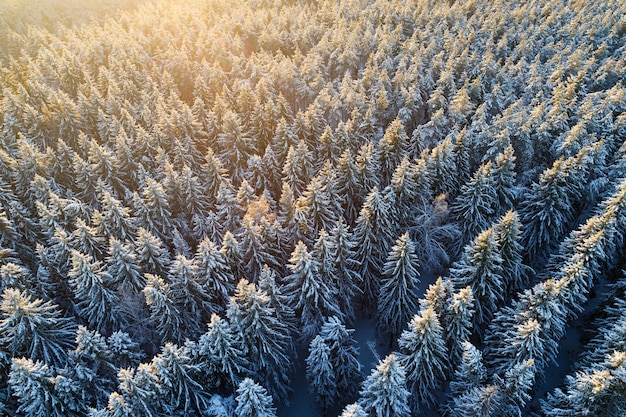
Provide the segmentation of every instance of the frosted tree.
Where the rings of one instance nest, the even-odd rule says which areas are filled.
[[[335,373],[330,358],[331,352],[329,347],[324,341],[321,336],[317,335],[311,342],[309,346],[309,354],[306,360],[306,375],[310,391],[313,395],[317,404],[321,407],[324,414],[328,408],[334,404],[339,394],[335,379]]]
[[[197,266],[192,259],[188,259],[183,255],[178,255],[171,264],[167,277],[169,282],[169,297],[176,307],[180,315],[180,319],[182,326],[179,330],[181,334],[193,336],[195,338],[201,334],[201,323],[206,322],[209,317],[208,313],[211,305],[210,296],[207,290],[198,279],[197,274]]]
[[[419,281],[418,262],[415,252],[415,248],[407,231],[396,242],[389,254],[383,269],[384,277],[382,281],[378,300],[377,319],[377,327],[394,337],[399,334],[402,328],[417,308],[416,296],[414,292]]]
[[[235,417],[276,417],[275,409],[273,406],[273,399],[267,392],[265,388],[260,385],[249,378],[245,378],[239,385],[236,392],[237,394],[236,398],[237,406],[235,410]]]
[[[481,231],[489,227],[496,213],[496,209],[499,204],[497,190],[492,171],[493,171],[491,160],[480,166],[471,178],[469,182],[461,187],[460,194],[454,202],[451,208],[454,217],[460,225],[466,239],[474,237]]]
[[[198,245],[194,259],[196,267],[196,274],[198,281],[209,295],[211,302],[211,311],[216,312],[224,311],[230,296],[234,290],[234,277],[220,249],[214,242],[207,238]]]
[[[345,407],[340,417],[367,417],[367,415],[362,406],[357,403],[353,403],[355,404],[350,404]]]
[[[294,251],[289,261],[289,267],[291,274],[285,277],[285,294],[288,298],[290,306],[300,319],[303,340],[308,340],[316,334],[324,321],[324,317],[335,315],[342,316],[337,299],[332,287],[332,281],[320,274],[320,264],[307,249],[303,242],[299,242]]]
[[[162,242],[159,238],[153,235],[147,230],[143,228],[139,228],[135,239],[136,245],[137,260],[145,273],[149,273],[164,276],[168,270],[170,261],[169,255]]]
[[[159,354],[152,359],[151,364],[157,377],[162,392],[165,397],[160,400],[164,401],[173,408],[181,410],[185,413],[198,412],[203,409],[207,402],[206,393],[204,389],[191,375],[199,370],[192,364],[185,347],[179,347],[170,343],[166,343]]]
[[[196,351],[191,353],[197,357],[198,364],[202,373],[209,376],[209,383],[214,384],[219,389],[227,388],[234,389],[240,381],[241,375],[245,375],[248,371],[250,367],[245,354],[243,341],[240,333],[236,332],[228,322],[215,314],[213,314],[209,323],[207,331],[199,338]]]
[[[610,352],[601,360],[578,371],[573,375],[567,375],[564,388],[556,388],[553,393],[548,393],[547,400],[541,400],[542,415],[549,417],[559,417],[592,416],[606,417],[623,415],[626,410],[626,403],[622,394],[625,383],[624,375],[626,371],[626,355],[624,351],[616,350]]]
[[[467,392],[481,386],[485,381],[487,377],[487,370],[483,363],[482,352],[468,341],[461,343],[462,349],[461,359],[454,375],[454,379],[450,383],[451,395],[455,397],[461,396]]]
[[[379,150],[380,154],[379,159],[381,176],[383,185],[388,185],[396,168],[406,155],[409,139],[400,120],[397,117],[386,129],[383,137],[379,143]]]
[[[503,280],[507,293],[511,293],[523,288],[533,270],[524,264],[522,255],[524,249],[521,243],[522,235],[522,226],[517,213],[513,211],[509,211],[500,218],[500,219],[493,227],[496,234],[496,239],[502,260],[502,274]]]
[[[407,389],[405,372],[396,355],[392,353],[382,360],[367,378],[364,383],[360,394],[361,396],[359,403],[366,415],[374,417],[409,417],[411,413],[408,403],[409,401],[410,393]]]
[[[109,326],[114,324],[113,308],[119,300],[112,288],[112,278],[107,272],[103,270],[101,262],[95,262],[87,255],[74,251],[72,253],[72,267],[68,273],[69,283],[78,302],[77,307],[79,315],[86,319],[88,323],[102,333],[109,333]]]
[[[475,312],[474,305],[474,299],[471,287],[467,286],[454,293],[446,306],[446,310],[444,316],[444,321],[446,332],[446,343],[454,363],[457,363],[461,356],[464,343],[469,340],[473,327],[473,317]]]
[[[12,392],[17,398],[20,404],[18,412],[27,417],[45,416],[56,417],[77,417],[85,414],[85,405],[81,403],[78,393],[80,389],[73,381],[67,380],[60,376],[53,376],[51,369],[44,363],[23,358],[12,360],[11,368],[8,379]]]
[[[150,274],[146,274],[147,285],[142,291],[145,297],[146,301],[151,313],[151,319],[156,323],[156,327],[161,337],[162,341],[173,340],[178,340],[184,331],[181,327],[183,323],[180,312],[173,299],[169,285],[161,277]]]
[[[119,387],[118,385],[119,394],[115,392],[110,395],[109,400],[109,405],[113,405],[121,411],[131,410],[130,415],[149,416],[172,413],[173,411],[166,403],[165,399],[162,395],[162,389],[154,368],[151,363],[143,363],[134,368],[122,368],[118,373]]]
[[[94,210],[93,219],[93,223],[99,235],[111,237],[122,241],[130,239],[134,236],[136,227],[134,218],[131,215],[130,208],[123,205],[121,201],[117,200],[109,191],[104,190],[99,197],[99,201],[101,210]]]
[[[530,360],[536,360],[543,365],[545,358],[544,345],[546,341],[543,340],[544,332],[541,325],[536,319],[531,318],[526,321],[518,325],[507,333],[505,344],[489,351],[491,360],[495,373],[502,374],[517,364]]]
[[[413,317],[407,330],[403,331],[398,341],[400,351],[399,360],[406,372],[407,386],[411,392],[415,394],[414,403],[415,410],[421,405],[434,405],[435,398],[432,391],[439,386],[444,379],[448,369],[448,353],[444,338],[443,329],[433,308],[429,307]]]
[[[354,329],[349,329],[340,321],[338,317],[334,316],[327,319],[321,329],[319,335],[330,350],[329,354],[329,358],[334,374],[335,385],[337,389],[337,398],[343,401],[352,401],[358,392],[359,385],[363,377],[361,371],[361,365],[358,359],[358,349],[357,344],[353,337]]]
[[[145,279],[141,271],[137,258],[130,245],[122,242],[116,239],[111,239],[109,245],[107,264],[107,272],[111,277],[111,284],[119,293],[135,294],[141,291],[145,285]]]
[[[348,321],[353,320],[354,316],[354,310],[353,301],[359,290],[359,285],[361,282],[361,278],[358,273],[359,264],[356,258],[356,245],[352,238],[348,225],[341,219],[330,232],[331,250],[331,254],[335,268],[335,278],[339,295],[339,301],[341,310],[345,315]]]
[[[289,336],[289,324],[283,322],[277,317],[276,312],[271,306],[269,297],[243,278],[238,284],[234,295],[231,299],[227,311],[227,316],[233,328],[240,333],[244,342],[244,349],[251,365],[253,375],[267,386],[274,396],[281,400],[286,398],[289,391],[289,374],[291,367],[291,363],[287,354],[291,340]]]
[[[234,282],[237,282],[245,276],[245,270],[243,262],[243,256],[239,242],[231,232],[227,231],[224,235],[220,251],[224,260],[232,273],[234,278]]]
[[[489,385],[485,385],[473,388],[464,394],[455,398],[450,411],[450,415],[454,417],[494,417],[503,415],[504,403],[504,395],[500,386],[494,384]]]
[[[355,260],[358,266],[356,270],[360,277],[360,288],[365,307],[368,311],[372,306],[376,308],[376,302],[380,284],[380,276],[382,269],[383,263],[378,252],[378,236],[375,232],[372,211],[363,208],[357,220],[353,235],[353,239],[355,246]]]
[[[497,303],[503,300],[504,292],[504,285],[502,275],[502,258],[500,254],[494,230],[490,228],[482,232],[466,247],[461,259],[453,265],[450,271],[451,279],[457,288],[462,288],[470,285],[475,301],[476,313],[474,317],[474,324],[479,325],[489,320],[497,307]]]
[[[66,363],[68,350],[73,346],[75,338],[75,325],[71,319],[62,317],[62,313],[57,306],[39,299],[33,299],[28,293],[9,288],[2,293],[0,329],[0,345],[3,351],[0,356],[3,360],[7,360],[11,357],[23,356],[34,360],[40,359],[53,366],[61,366]]]

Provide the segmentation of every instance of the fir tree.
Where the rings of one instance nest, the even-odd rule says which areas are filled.
[[[113,314],[113,308],[119,300],[112,288],[112,278],[108,273],[103,270],[101,262],[95,262],[87,255],[74,251],[72,253],[72,268],[68,273],[69,283],[74,293],[75,297],[78,301],[77,305],[78,313],[93,327],[101,333],[107,333],[111,330],[109,326],[113,325],[116,319]]]
[[[288,324],[279,320],[274,309],[270,305],[270,300],[268,296],[257,289],[255,285],[245,280],[241,280],[238,284],[235,294],[231,298],[227,312],[227,316],[233,328],[240,333],[244,342],[244,350],[252,368],[253,375],[264,383],[275,396],[281,400],[285,399],[290,389],[289,384],[290,360],[287,354],[290,341]]]
[[[454,264],[450,271],[452,281],[458,289],[470,285],[475,300],[476,312],[474,319],[474,324],[479,325],[490,320],[499,302],[503,300],[504,292],[504,285],[502,275],[502,259],[499,250],[494,229],[492,228],[484,231],[477,236],[470,245],[466,246],[465,252],[460,260]]]
[[[266,389],[249,378],[245,378],[239,385],[236,392],[237,396],[236,395],[237,406],[235,412],[236,417],[276,417],[275,410],[272,404],[273,402],[272,397],[267,393]]]
[[[409,324],[409,328],[402,333],[398,341],[401,354],[398,358],[406,373],[407,386],[411,392],[415,393],[415,408],[419,409],[419,405],[430,405],[434,404],[435,399],[432,391],[441,384],[447,372],[447,357],[448,353],[444,338],[443,330],[433,308],[429,307],[413,317]]]
[[[399,334],[402,328],[417,308],[417,301],[414,292],[416,287],[419,282],[418,261],[415,255],[415,247],[407,232],[398,239],[389,254],[383,270],[385,276],[382,281],[378,303],[377,325],[379,329],[383,329],[393,337]]]
[[[289,261],[289,267],[291,274],[285,277],[285,294],[288,298],[290,306],[300,319],[303,340],[309,340],[318,332],[325,318],[334,315],[342,316],[336,296],[333,292],[330,280],[320,274],[320,264],[307,249],[303,242],[299,242],[294,251]]]
[[[306,375],[309,386],[309,390],[314,396],[316,403],[321,407],[324,414],[326,414],[326,410],[335,402],[339,394],[335,379],[335,373],[330,358],[331,350],[319,334],[311,342],[309,346],[309,354],[306,360]]]
[[[0,345],[4,349],[3,360],[13,357],[23,356],[35,360],[40,359],[53,366],[63,366],[67,360],[67,352],[73,345],[75,338],[75,325],[71,319],[63,317],[61,311],[49,301],[44,303],[41,299],[33,299],[28,293],[9,288],[2,293],[2,301],[0,308],[2,315],[0,322]]]
[[[367,415],[374,417],[409,417],[411,414],[408,403],[410,394],[406,387],[406,379],[405,372],[398,358],[392,353],[384,359],[380,361],[376,368],[364,382],[359,403]]]

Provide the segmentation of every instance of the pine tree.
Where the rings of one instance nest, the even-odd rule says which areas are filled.
[[[481,386],[485,381],[487,377],[487,370],[483,363],[482,352],[468,341],[464,341],[461,345],[462,349],[461,359],[455,372],[454,379],[450,382],[451,396],[458,397],[472,390]]]
[[[459,290],[453,294],[451,299],[446,307],[446,311],[444,315],[444,321],[446,332],[446,343],[454,363],[458,363],[458,361],[461,357],[464,343],[468,341],[471,335],[473,322],[472,321],[475,312],[474,305],[474,299],[471,287],[468,286]]]
[[[398,358],[392,353],[384,359],[380,361],[376,368],[364,382],[359,403],[367,415],[374,417],[409,417],[411,413],[408,403],[410,394],[406,387],[406,379],[405,372]]]
[[[340,417],[367,417],[367,415],[362,406],[357,403],[353,403],[355,404],[350,404],[345,407]]]
[[[399,362],[405,368],[408,389],[418,397],[414,399],[416,410],[421,405],[433,405],[435,401],[433,390],[441,384],[447,372],[448,352],[444,338],[443,329],[433,308],[429,307],[413,317],[409,324],[408,330],[403,331],[398,341],[398,345],[400,349]]]
[[[406,155],[409,139],[400,120],[397,117],[386,129],[383,138],[379,141],[380,157],[380,168],[382,183],[384,185],[388,185],[396,168]]]
[[[284,278],[285,286],[285,294],[289,301],[289,305],[300,319],[302,336],[303,340],[310,340],[319,330],[325,318],[334,315],[342,317],[337,298],[328,279],[320,274],[320,264],[307,249],[303,242],[299,242],[294,251],[289,261],[289,268],[292,273]]]
[[[163,242],[157,237],[153,235],[147,230],[143,228],[139,228],[135,242],[136,242],[136,250],[138,261],[145,273],[148,273],[163,276],[167,273],[170,261],[169,256],[166,250],[163,246]]]
[[[74,293],[75,297],[78,301],[77,306],[79,314],[86,319],[89,324],[101,333],[109,333],[109,328],[114,322],[113,307],[118,303],[118,298],[112,288],[112,278],[107,272],[103,270],[101,262],[95,262],[87,255],[74,251],[72,253],[72,267],[68,273],[69,283]]]
[[[346,317],[347,322],[353,320],[355,315],[353,301],[355,297],[359,292],[359,284],[361,284],[361,278],[358,273],[359,264],[356,258],[356,245],[352,238],[348,227],[342,219],[336,225],[330,232],[331,248],[331,253],[335,268],[335,278],[339,295],[340,308]]]
[[[75,325],[71,319],[63,317],[58,307],[48,302],[44,302],[40,299],[33,300],[28,293],[9,288],[2,293],[2,301],[0,308],[2,315],[0,322],[0,345],[4,352],[0,357],[6,360],[10,357],[23,356],[34,360],[41,359],[47,364],[54,366],[63,366],[67,360],[67,352],[73,345],[75,338]]]
[[[235,411],[235,417],[276,417],[275,409],[272,404],[274,399],[267,393],[266,389],[249,378],[245,378],[239,385],[236,392],[237,394],[236,398],[237,404]]]
[[[390,334],[392,338],[400,333],[402,328],[417,308],[417,301],[414,292],[416,287],[419,282],[418,261],[415,254],[415,247],[409,236],[407,231],[396,242],[389,254],[383,270],[385,276],[382,281],[378,302],[377,327]]]
[[[209,295],[211,302],[210,310],[213,312],[223,312],[234,289],[234,277],[219,248],[214,242],[207,238],[198,245],[194,259],[196,270],[196,274],[198,281]]]
[[[354,329],[349,329],[340,321],[338,317],[334,316],[326,320],[321,329],[319,335],[323,341],[330,349],[329,358],[334,374],[335,385],[337,389],[337,398],[344,402],[353,400],[357,396],[359,385],[363,377],[361,371],[361,365],[358,359],[358,348],[356,342],[353,337]]]
[[[130,245],[122,242],[112,237],[109,244],[107,263],[108,264],[107,271],[111,278],[111,285],[116,288],[118,292],[131,294],[135,294],[141,291],[145,285],[145,279],[141,272],[137,258]]]
[[[497,190],[493,174],[493,170],[491,161],[480,166],[468,183],[462,186],[460,193],[451,208],[454,217],[460,225],[464,235],[468,238],[472,238],[490,225],[496,214],[496,208],[499,204]]]
[[[522,255],[524,249],[520,242],[522,237],[522,227],[517,213],[513,211],[509,211],[501,217],[499,221],[493,226],[496,234],[496,239],[502,259],[502,274],[503,280],[507,293],[512,293],[523,288],[533,270],[523,263]]]
[[[197,344],[197,351],[191,354],[197,356],[198,365],[202,373],[210,377],[209,382],[219,389],[227,388],[234,389],[240,381],[241,376],[247,373],[250,366],[245,355],[243,343],[240,334],[234,331],[227,321],[214,314],[213,314],[209,323],[207,332],[200,337]]]
[[[30,359],[17,358],[12,360],[11,369],[9,375],[9,383],[13,393],[17,397],[20,404],[18,412],[28,417],[42,416],[59,417],[71,417],[84,415],[85,405],[80,403],[78,398],[73,398],[78,392],[71,392],[79,389],[73,381],[67,380],[61,376],[53,376],[51,369],[44,363],[38,361],[34,362]]]
[[[159,354],[151,360],[151,364],[157,377],[164,396],[165,397],[161,399],[174,408],[183,411],[185,414],[193,412],[199,412],[203,409],[207,402],[206,394],[203,387],[196,381],[192,378],[192,373],[199,371],[196,366],[192,364],[185,347],[179,347],[170,343],[166,343]]]
[[[321,407],[324,414],[326,414],[327,409],[333,405],[339,394],[335,379],[335,373],[330,358],[331,350],[319,334],[311,342],[309,346],[309,354],[306,360],[306,375],[309,386],[309,390],[313,395],[317,404]]]
[[[182,327],[177,330],[183,335],[191,336],[196,339],[201,333],[201,324],[207,321],[209,317],[208,313],[211,305],[210,296],[206,289],[198,279],[197,274],[197,266],[192,259],[188,259],[183,255],[178,255],[172,263],[167,277],[169,282],[169,297],[179,313]]]
[[[482,232],[467,246],[461,259],[453,265],[450,271],[452,281],[458,289],[470,285],[475,300],[476,312],[473,323],[477,326],[490,320],[497,307],[497,303],[503,300],[504,292],[504,285],[502,275],[502,259],[499,250],[494,229],[490,228]]]
[[[289,391],[289,375],[291,363],[287,354],[290,341],[288,324],[283,322],[277,317],[276,312],[270,305],[269,297],[243,278],[238,284],[234,295],[230,301],[227,312],[227,316],[233,328],[240,333],[244,342],[244,350],[251,366],[254,377],[262,381],[276,398],[282,400],[286,398]]]
[[[151,313],[151,318],[156,324],[157,329],[162,341],[177,340],[181,338],[182,333],[185,329],[180,327],[183,325],[181,314],[172,297],[170,286],[161,277],[150,274],[146,274],[146,287],[142,290]]]

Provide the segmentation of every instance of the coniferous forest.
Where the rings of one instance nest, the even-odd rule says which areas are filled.
[[[348,417],[620,417],[626,415],[626,7],[622,0],[170,0],[87,1],[7,0],[0,3],[0,414],[8,416],[95,417],[288,417],[306,394],[314,403],[303,416]],[[365,327],[375,336],[365,344],[357,341],[357,329]],[[372,367],[361,359],[364,349],[377,359]]]

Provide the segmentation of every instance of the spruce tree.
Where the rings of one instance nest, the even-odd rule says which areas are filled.
[[[309,387],[309,391],[313,394],[315,401],[321,408],[324,414],[326,414],[326,410],[334,404],[339,394],[335,379],[335,373],[330,358],[331,350],[319,334],[311,342],[309,346],[309,354],[306,360],[306,375]]]
[[[367,415],[373,417],[409,417],[411,413],[408,403],[409,403],[410,392],[407,389],[405,371],[396,355],[392,353],[382,360],[367,378],[364,383],[360,394],[361,396],[359,403]]]
[[[415,409],[419,409],[420,405],[433,405],[435,401],[433,390],[439,386],[444,379],[448,369],[448,352],[444,338],[443,329],[433,308],[429,307],[413,317],[407,330],[402,333],[398,341],[400,351],[399,360],[406,372],[407,386],[411,392],[415,394],[414,403]]]
[[[272,396],[267,393],[266,389],[249,378],[245,378],[239,385],[236,392],[237,396],[236,397],[237,406],[235,410],[235,417],[276,417],[275,409],[273,406],[273,401]]]
[[[385,276],[382,280],[378,301],[377,326],[393,337],[398,335],[416,309],[417,303],[415,292],[416,287],[419,282],[418,261],[415,254],[415,248],[407,231],[396,242],[389,254],[383,270]]]
[[[289,377],[291,363],[287,353],[291,342],[288,324],[279,320],[275,310],[271,307],[269,297],[243,278],[238,284],[234,295],[231,299],[227,311],[227,316],[232,327],[241,334],[244,345],[244,350],[251,366],[254,377],[263,382],[274,396],[282,401],[286,398],[290,390]]]

